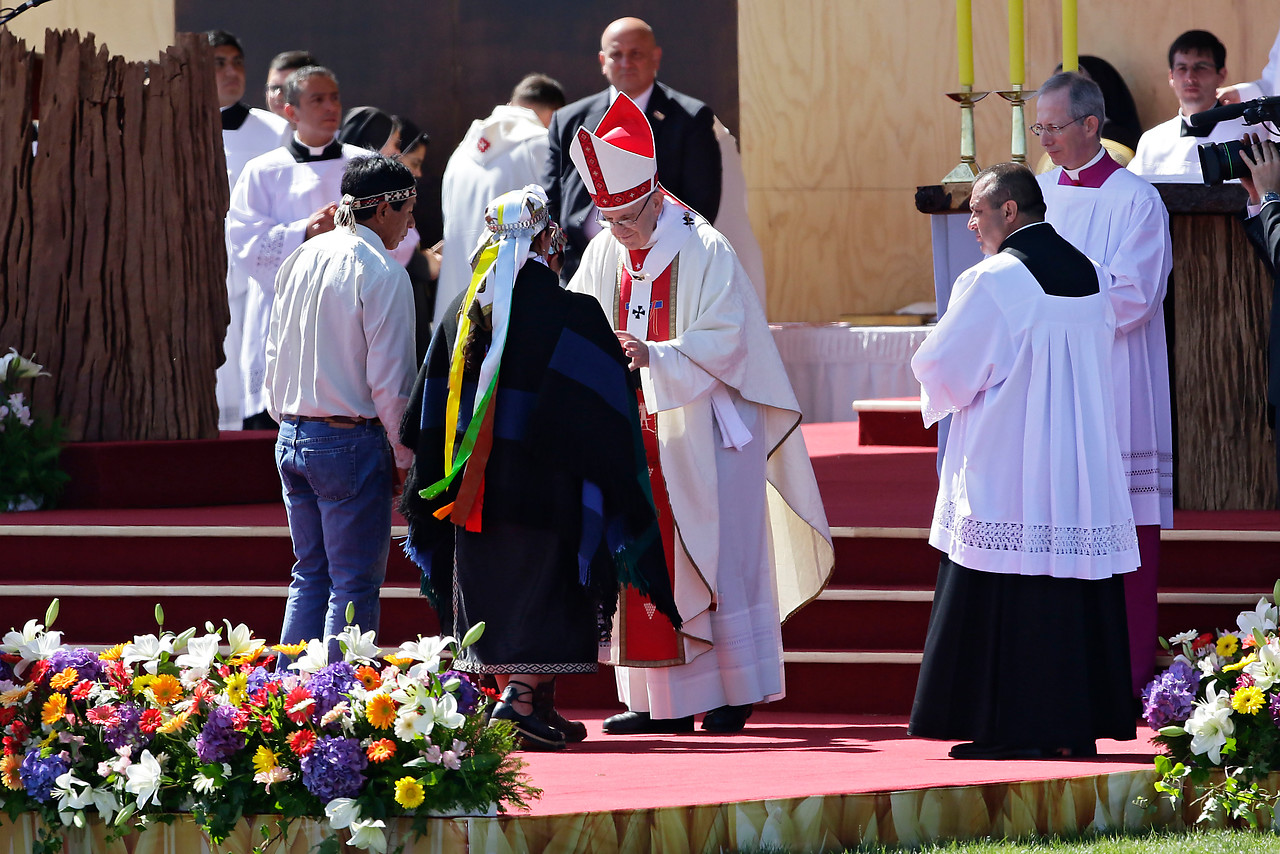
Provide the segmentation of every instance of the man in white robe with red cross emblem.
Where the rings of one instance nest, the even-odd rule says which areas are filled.
[[[1106,268],[1110,276],[1108,293],[1116,318],[1113,372],[1116,417],[1141,555],[1141,567],[1125,579],[1134,696],[1138,696],[1154,674],[1157,637],[1156,618],[1160,528],[1172,526],[1173,451],[1169,369],[1163,306],[1172,260],[1168,213],[1158,192],[1147,181],[1119,166],[1102,147],[1099,136],[1104,114],[1102,93],[1095,82],[1079,74],[1058,73],[1039,89],[1035,130],[1057,168],[1038,176],[1047,209],[1045,220],[1072,245]]]
[[[605,721],[606,734],[689,732],[696,714],[705,712],[704,731],[740,732],[755,703],[780,699],[784,693],[780,622],[819,593],[829,577],[834,551],[813,472],[798,426],[801,415],[753,287],[728,242],[699,215],[664,190],[658,182],[652,131],[644,115],[626,95],[619,96],[593,132],[580,128],[569,152],[601,215],[603,230],[589,243],[568,289],[595,296],[610,320],[641,379],[640,401],[652,484],[682,626],[679,632],[635,596],[620,602],[608,662],[615,664],[619,695],[629,710]]]

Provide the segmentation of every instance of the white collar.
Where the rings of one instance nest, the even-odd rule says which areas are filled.
[[[1063,171],[1074,181],[1078,181],[1080,173],[1099,162],[1106,153],[1106,149],[1100,145],[1098,151],[1092,159],[1077,169],[1068,169],[1064,168]]]
[[[333,139],[321,146],[317,147],[310,146],[304,143],[300,138],[296,130],[293,131],[293,140],[301,147],[307,149],[312,156],[320,156],[337,137],[336,133]]]
[[[656,84],[656,80],[655,83],[650,85],[647,89],[638,96],[632,99],[642,113],[647,113],[648,104]],[[620,91],[611,85],[609,86],[610,99],[610,104],[614,103]]]

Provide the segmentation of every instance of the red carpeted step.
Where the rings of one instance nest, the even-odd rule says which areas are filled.
[[[921,534],[904,537],[882,537],[872,536],[840,537],[834,538],[835,560],[831,584],[840,587],[876,587],[932,590],[936,582],[940,553],[928,545],[925,535]]]
[[[183,507],[280,501],[281,487],[274,460],[275,433],[264,431],[222,432],[218,439],[204,440],[70,443],[63,448],[59,463],[71,479],[58,505],[64,508],[114,507],[121,508]]]
[[[936,449],[938,441],[937,425],[925,427],[922,419],[920,397],[865,400],[855,400],[851,406],[857,414],[859,429],[859,444],[863,446],[916,446]]]
[[[806,606],[783,626],[783,642],[787,649],[863,650],[870,651],[911,649],[922,651],[929,620],[932,590],[917,591],[829,589],[819,599]],[[833,596],[855,596],[859,599],[834,599]]]

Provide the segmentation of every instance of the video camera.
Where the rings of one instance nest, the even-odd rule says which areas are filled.
[[[1248,164],[1243,160],[1241,153],[1244,144],[1239,139],[1225,142],[1207,143],[1197,146],[1204,184],[1212,186],[1249,174]],[[1280,96],[1272,96],[1239,103],[1216,107],[1192,115],[1188,121],[1195,127],[1211,126],[1221,121],[1243,118],[1245,125],[1268,124],[1275,125],[1280,124]]]

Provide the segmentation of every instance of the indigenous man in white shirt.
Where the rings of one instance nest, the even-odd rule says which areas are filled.
[[[678,632],[642,600],[628,594],[619,605],[609,660],[615,664],[619,695],[629,710],[604,721],[605,733],[691,732],[695,713],[707,712],[701,727],[712,732],[740,732],[755,703],[779,699],[784,693],[780,621],[818,594],[829,576],[833,554],[827,523],[799,426],[800,412],[752,285],[728,242],[700,215],[665,192],[658,182],[653,133],[643,111],[621,93],[593,131],[580,127],[568,150],[601,218],[601,231],[587,246],[568,289],[593,296],[601,304],[640,379],[641,416],[653,491],[682,628]]]
[[[929,542],[943,553],[910,725],[911,735],[969,742],[952,747],[955,758],[996,759],[1096,755],[1096,738],[1135,738],[1122,576],[1138,565],[1137,541],[1115,422],[1111,383],[1115,315],[1108,300],[1107,273],[1043,222],[1045,203],[1033,174],[1022,165],[1001,164],[982,171],[972,189],[970,226],[987,258],[958,277],[947,310],[911,360],[921,387],[926,425],[953,413]]]
[[[286,121],[266,111],[250,107],[242,101],[245,90],[244,53],[241,43],[232,33],[213,29],[206,34],[214,56],[216,82],[221,113],[222,133],[229,185],[232,189],[247,161],[278,147],[287,141],[288,125]],[[237,276],[229,264],[227,284],[230,319],[224,343],[224,362],[217,370],[216,385],[220,430],[241,430],[244,417],[244,399],[240,360],[248,285],[246,277]]]
[[[543,74],[529,74],[516,85],[507,104],[497,106],[487,118],[473,121],[460,144],[451,155],[443,175],[442,192],[444,245],[435,301],[434,320],[439,324],[452,300],[468,286],[471,274],[470,259],[484,231],[484,211],[491,201],[504,193],[538,183],[549,152],[547,129],[554,111],[565,105],[565,96],[559,82]]]
[[[264,383],[265,347],[276,275],[282,261],[306,240],[333,229],[333,214],[340,196],[339,185],[348,160],[365,152],[358,147],[343,145],[335,140],[342,114],[338,83],[331,70],[311,65],[293,72],[285,82],[286,115],[297,128],[287,144],[249,161],[233,189],[228,220],[228,240],[236,272],[249,280],[241,363],[245,386],[246,429],[274,429],[273,422],[267,420]]]
[[[1188,120],[1193,115],[1217,106],[1217,90],[1227,78],[1225,46],[1211,33],[1203,30],[1191,30],[1180,35],[1169,47],[1169,84],[1180,102],[1178,115],[1146,131],[1139,141],[1134,157],[1127,166],[1129,170],[1153,182],[1202,183],[1202,175],[1197,146],[1204,143],[1238,140],[1246,128],[1242,118],[1230,119],[1207,126],[1192,126]]]
[[[389,254],[412,226],[417,185],[406,167],[376,153],[350,161],[341,180],[341,202],[334,215],[334,227],[301,245],[283,262],[277,278],[266,355],[268,413],[280,422],[276,453],[295,556],[282,633],[283,644],[328,637],[343,631],[347,604],[354,605],[353,623],[365,631],[378,629],[380,587],[385,575],[390,539],[393,488],[402,483],[413,454],[408,448],[388,442],[387,424],[397,430],[416,376],[413,299],[407,272]]]
[[[1172,261],[1168,213],[1158,192],[1147,181],[1120,167],[1102,147],[1098,134],[1104,118],[1103,94],[1093,81],[1076,73],[1057,73],[1038,90],[1036,132],[1057,168],[1038,176],[1047,208],[1046,220],[1063,237],[1109,271],[1107,291],[1116,319],[1112,382],[1120,446],[1125,463],[1141,555],[1141,568],[1125,577],[1134,697],[1138,696],[1154,672],[1157,639],[1156,620],[1160,527],[1172,527],[1172,427],[1169,372],[1163,304]]]

